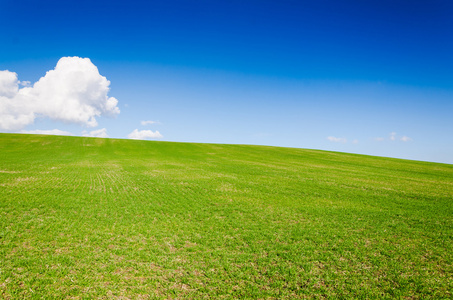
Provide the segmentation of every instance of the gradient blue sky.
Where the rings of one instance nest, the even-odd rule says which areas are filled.
[[[135,129],[159,131],[164,137],[160,140],[198,142],[256,144],[319,149],[449,163],[453,164],[453,1],[213,1],[26,1],[0,0],[0,69],[16,72],[21,81],[35,82],[53,68],[62,56],[88,57],[111,83],[109,95],[118,99],[121,112],[116,118],[98,117],[99,126],[93,129],[44,119],[36,120],[27,130],[48,130],[57,128],[80,135],[82,131],[106,128],[110,137],[124,138]],[[150,119],[161,123],[143,126],[139,123]]]

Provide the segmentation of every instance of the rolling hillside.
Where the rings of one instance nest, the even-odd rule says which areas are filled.
[[[151,299],[160,298],[258,298],[262,299],[335,298],[453,298],[453,165],[431,163],[312,150],[256,146],[159,142],[76,137],[0,134],[0,298],[74,299],[91,298]]]

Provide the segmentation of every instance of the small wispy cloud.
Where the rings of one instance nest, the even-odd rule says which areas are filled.
[[[19,81],[19,84],[24,87],[29,87],[31,86],[31,82],[29,81]]]
[[[30,134],[34,134],[51,135],[58,135],[69,136],[73,136],[73,134],[69,132],[60,130],[58,129],[55,129],[51,130],[23,130],[19,132],[21,133]]]
[[[407,142],[412,141],[412,138],[411,138],[407,136],[398,137],[400,136],[395,132],[390,132],[389,135],[388,139],[391,141],[398,141]],[[387,139],[383,137],[375,137],[374,140],[380,142],[384,141]]]
[[[105,128],[103,128],[101,129],[88,132],[85,131],[81,134],[86,137],[92,137],[107,138],[109,137],[107,133],[107,129]]]
[[[162,124],[158,121],[146,120],[147,121],[142,121],[140,122],[142,126],[150,125],[155,124]]]
[[[347,139],[345,138],[336,137],[332,136],[328,136],[327,139],[328,140],[332,142],[343,143],[347,143]]]
[[[355,139],[351,142],[354,144],[358,144],[360,142],[356,139]]]
[[[157,131],[154,132],[150,130],[144,130],[138,131],[140,130],[136,129],[134,131],[129,134],[128,133],[128,138],[131,139],[137,139],[141,140],[148,139],[154,139],[163,138],[163,136]]]
[[[401,141],[406,142],[412,141],[413,139],[407,136],[404,136],[400,138]]]
[[[396,139],[396,132],[391,132],[390,135],[390,140],[395,141]]]

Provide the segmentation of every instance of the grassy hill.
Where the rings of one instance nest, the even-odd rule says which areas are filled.
[[[453,298],[453,165],[431,163],[312,150],[256,146],[178,143],[73,137],[0,134],[0,298],[72,298],[113,298],[130,299],[165,298],[288,298]]]

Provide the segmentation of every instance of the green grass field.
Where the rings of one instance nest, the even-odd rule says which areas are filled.
[[[73,299],[113,298],[128,299],[182,298],[197,299],[242,298],[262,299],[375,298],[439,299],[453,297],[453,165],[422,162],[311,150],[257,146],[177,143],[108,139],[10,134],[0,134],[0,298]]]

